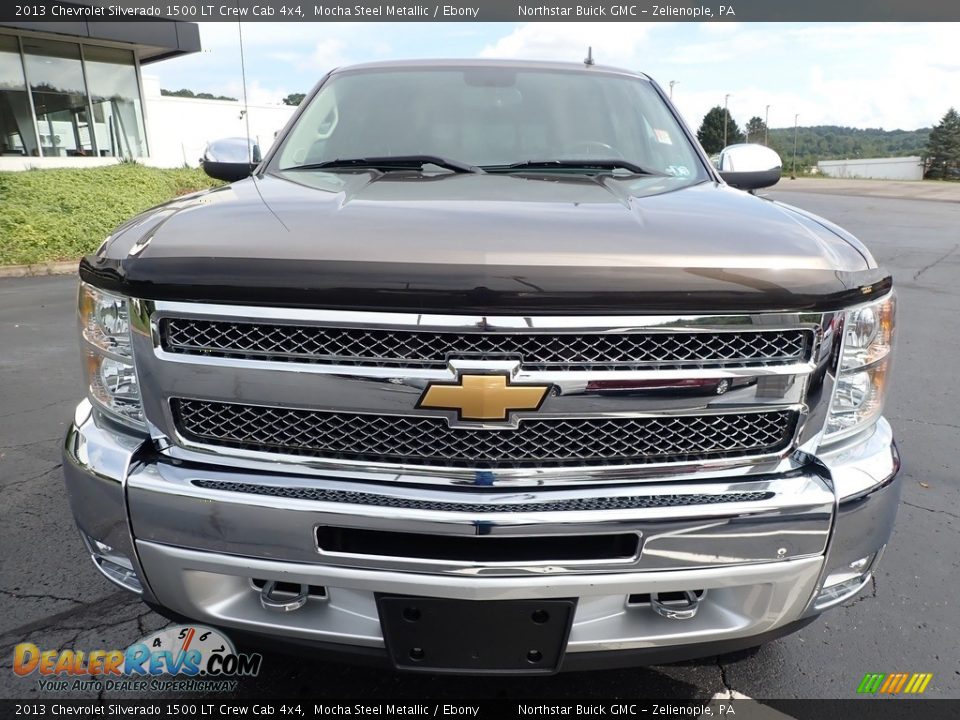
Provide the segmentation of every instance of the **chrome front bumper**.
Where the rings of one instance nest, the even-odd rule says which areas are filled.
[[[363,484],[188,464],[156,455],[149,442],[124,433],[103,420],[84,401],[66,438],[64,468],[71,507],[97,566],[110,579],[178,615],[236,630],[300,641],[370,648],[383,648],[375,592],[479,600],[574,597],[579,600],[567,649],[568,654],[682,646],[766,636],[843,601],[868,582],[873,564],[890,536],[899,498],[898,460],[889,425],[883,419],[866,438],[812,460],[804,469],[783,476],[634,484],[622,488],[530,489],[511,491],[432,489]],[[505,538],[636,533],[640,540],[636,556],[599,560],[542,559],[535,562],[477,562],[323,552],[317,547],[317,526],[429,534],[437,537],[484,536]],[[296,612],[280,613],[264,608],[251,578],[324,586],[327,597],[310,599]],[[660,616],[647,605],[628,603],[628,596],[695,589],[707,591],[695,617],[681,622]],[[591,506],[592,499],[624,498],[619,507]],[[825,582],[843,590],[826,594]],[[301,488],[298,498],[283,489]],[[681,499],[663,503],[664,494]]]

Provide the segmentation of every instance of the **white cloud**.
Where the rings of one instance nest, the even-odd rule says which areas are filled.
[[[668,23],[531,23],[520,25],[509,34],[483,48],[479,53],[480,57],[499,58],[514,58],[579,62],[586,56],[588,47],[593,46],[595,60],[600,64],[629,66],[635,65],[640,49],[650,32],[655,28],[662,30],[667,27]]]
[[[762,116],[770,104],[770,127],[792,126],[797,113],[803,125],[826,124],[909,129],[935,124],[950,105],[960,106],[960,65],[956,52],[960,23],[861,23],[796,25],[759,23],[646,24],[634,23],[527,23],[483,47],[480,56],[578,61],[590,44],[599,62],[638,69],[653,74],[665,87],[671,78],[678,82],[675,101],[690,125],[697,127],[704,114],[730,94],[729,110],[741,125],[754,115]]]
[[[702,65],[706,63],[716,64],[738,59],[766,57],[765,53],[776,50],[781,40],[772,34],[751,32],[751,30],[733,30],[722,38],[677,46],[667,55],[667,61],[679,64]]]
[[[936,123],[951,104],[960,108],[960,61],[957,54],[960,23],[923,24],[919,23],[772,24],[766,23],[527,23],[508,26],[479,23],[450,25],[407,23],[246,23],[242,24],[249,98],[277,100],[290,92],[305,92],[331,67],[391,57],[469,56],[581,61],[591,45],[597,62],[649,72],[666,87],[671,79],[678,82],[674,99],[687,121],[695,128],[709,108],[722,103],[729,92],[731,112],[740,125],[769,106],[771,127],[791,127],[798,112],[801,123],[911,129]],[[182,87],[238,96],[240,73],[237,23],[200,23],[203,53],[167,61],[154,66],[164,77],[164,87]]]
[[[248,80],[246,91],[247,104],[252,105],[276,105],[282,103],[282,98],[292,92],[299,92],[284,86],[274,86],[266,87],[261,84],[259,80]],[[242,101],[244,97],[242,80],[239,78],[226,82],[222,93]]]

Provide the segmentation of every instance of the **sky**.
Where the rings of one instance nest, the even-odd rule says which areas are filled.
[[[487,57],[581,61],[590,44],[597,63],[644,71],[667,89],[674,80],[673,100],[694,130],[711,107],[724,104],[726,94],[731,115],[742,127],[751,116],[764,117],[768,104],[770,128],[799,125],[835,125],[906,130],[935,125],[951,105],[960,108],[960,23],[785,23],[338,23],[215,23],[199,23],[203,52],[146,66],[143,74],[159,76],[161,87],[173,90],[183,88],[242,97],[239,31],[242,31],[249,103],[277,103],[288,93],[308,91],[331,67],[382,59]]]

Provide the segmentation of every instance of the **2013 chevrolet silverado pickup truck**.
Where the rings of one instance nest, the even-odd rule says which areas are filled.
[[[96,568],[161,612],[252,638],[286,642],[415,670],[478,673],[529,673],[675,660],[748,648],[795,630],[864,588],[890,537],[899,498],[897,450],[882,411],[894,331],[892,280],[856,238],[822,218],[748,192],[777,182],[780,160],[766,147],[733,146],[714,168],[661,89],[643,74],[586,64],[484,61],[370,63],[333,71],[316,86],[257,166],[207,155],[207,172],[239,181],[157,206],[122,225],[80,267],[79,320],[86,391],[66,440],[64,470],[72,509]]]

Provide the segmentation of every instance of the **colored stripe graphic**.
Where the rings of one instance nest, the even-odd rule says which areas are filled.
[[[933,673],[918,673],[920,674],[914,674],[915,681],[913,678],[911,681],[913,688],[906,691],[915,694],[921,694],[925,691],[933,676]]]
[[[878,691],[886,675],[882,673],[866,673],[857,690],[858,693],[867,693],[872,694]]]
[[[923,694],[933,677],[933,673],[866,673],[855,691],[862,694],[873,694],[877,693],[891,695],[903,693],[908,694]]]

